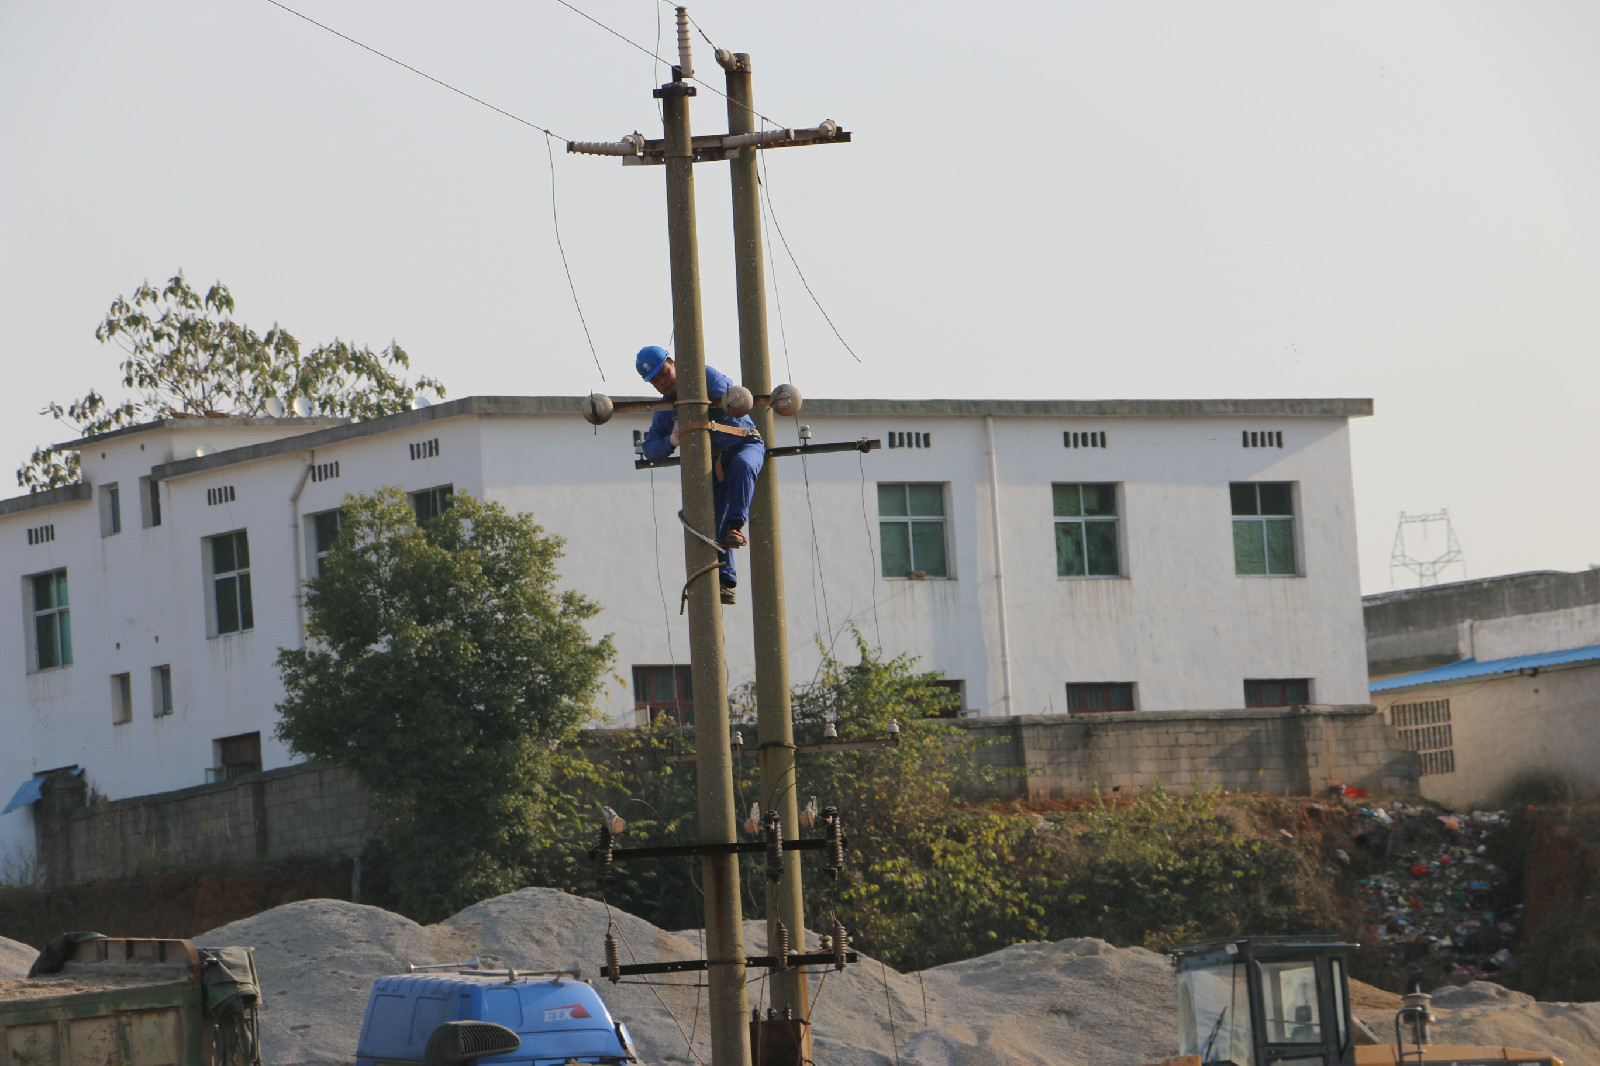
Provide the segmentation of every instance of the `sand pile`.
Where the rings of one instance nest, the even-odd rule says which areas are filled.
[[[700,1059],[709,1061],[705,991],[691,986],[695,974],[662,978],[655,989],[641,984],[613,985],[597,978],[608,922],[614,919],[626,963],[699,957],[697,934],[671,934],[599,903],[546,889],[527,889],[475,905],[437,926],[423,927],[380,909],[327,900],[288,904],[196,937],[199,944],[254,946],[267,1009],[262,1014],[264,1059],[270,1065],[351,1062],[371,979],[414,963],[453,962],[478,954],[493,965],[532,969],[561,968],[577,961],[617,1018],[627,1023],[647,1064],[697,1063],[685,1044],[687,1035]],[[1176,1050],[1173,978],[1161,955],[1084,939],[1012,946],[983,957],[903,975],[869,958],[843,972],[812,977],[816,1059],[831,1066],[888,1066],[897,1046],[902,1066],[1044,1066],[1137,1064],[1155,1061]],[[1542,1004],[1492,985],[1477,984],[1442,992],[1436,1000],[1436,1042],[1473,1042],[1552,1050],[1572,1065],[1600,1062],[1600,1004]],[[1392,995],[1355,988],[1356,1012],[1381,1034],[1392,1032]],[[746,923],[746,950],[753,955],[766,950],[760,924]],[[750,984],[752,1006],[762,1001],[763,983]]]
[[[0,937],[0,979],[25,977],[38,954],[38,950],[20,942]]]

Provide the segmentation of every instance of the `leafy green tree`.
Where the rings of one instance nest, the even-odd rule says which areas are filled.
[[[220,280],[202,295],[179,273],[159,289],[146,282],[130,298],[118,296],[94,335],[103,343],[116,343],[128,354],[121,364],[122,384],[135,395],[114,403],[96,389],[66,406],[52,401],[43,411],[83,437],[163,417],[217,413],[241,416],[263,415],[270,397],[289,403],[300,396],[309,400],[315,413],[362,420],[406,410],[420,390],[446,391],[437,380],[424,376],[412,385],[396,374],[409,366],[409,356],[394,342],[379,352],[338,339],[303,352],[297,339],[275,324],[263,336],[233,319],[234,300]],[[17,473],[18,484],[34,492],[71,483],[79,477],[78,454],[43,445]]]
[[[445,511],[419,525],[406,494],[393,488],[345,498],[341,530],[316,577],[307,584],[308,638],[306,648],[281,650],[277,659],[287,692],[277,735],[301,755],[342,763],[353,770],[391,820],[384,847],[393,891],[402,910],[419,920],[438,920],[466,904],[528,884],[528,862],[550,831],[549,785],[579,727],[593,715],[592,700],[613,653],[610,637],[593,640],[582,624],[600,609],[586,597],[556,588],[561,539],[547,534],[527,515],[511,515],[502,506],[459,494]]]

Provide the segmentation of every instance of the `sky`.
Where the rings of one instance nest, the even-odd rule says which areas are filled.
[[[1359,396],[1376,404],[1350,431],[1364,593],[1417,583],[1389,566],[1398,515],[1449,511],[1469,577],[1600,564],[1600,20],[1600,5],[1581,0],[1304,4],[1241,0],[917,5],[708,1],[693,7],[696,75],[723,86],[708,43],[753,55],[756,109],[780,126],[839,122],[853,143],[763,153],[772,211],[768,274],[774,374],[813,397],[1150,398]],[[662,170],[564,153],[564,141],[661,135],[653,89],[676,51],[671,7],[653,0],[284,1],[295,10],[516,117],[476,103],[263,0],[0,0],[0,351],[9,387],[0,396],[0,452],[20,466],[35,445],[71,437],[38,411],[96,388],[116,395],[120,352],[92,336],[114,297],[182,270],[194,285],[225,281],[242,320],[261,331],[276,321],[309,346],[338,337],[379,347],[395,339],[451,394],[638,394],[631,353],[671,334]],[[727,168],[695,168],[708,361],[737,364]],[[701,88],[690,119],[699,134],[726,129],[723,99]],[[1412,555],[1442,551],[1438,526]]]

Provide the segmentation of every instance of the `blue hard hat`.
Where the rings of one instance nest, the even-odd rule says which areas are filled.
[[[654,345],[650,345],[643,348],[637,353],[635,365],[638,372],[643,380],[647,382],[652,381],[659,373],[670,356],[664,348]]]

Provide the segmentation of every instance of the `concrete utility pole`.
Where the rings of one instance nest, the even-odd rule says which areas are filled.
[[[715,571],[717,552],[711,545],[687,531],[684,536],[686,569],[690,575],[688,607],[692,681],[695,699],[698,801],[701,844],[731,844],[737,841],[721,605]],[[677,414],[680,427],[709,421],[699,277],[693,170],[694,156],[687,105],[696,90],[682,81],[689,72],[687,61],[674,71],[674,81],[654,91],[663,104],[668,227],[677,377]],[[746,1066],[750,1061],[744,950],[742,935],[738,858],[732,852],[702,855],[703,889],[707,912],[706,949],[713,1066]],[[716,535],[710,432],[701,429],[680,434],[681,488],[686,522],[709,538]]]
[[[776,463],[767,463],[759,477],[751,507],[750,552],[762,807],[779,812],[784,839],[800,837],[796,780]],[[757,152],[753,147],[740,150],[730,161],[742,384],[757,396],[771,393]],[[782,881],[766,885],[768,946],[777,945],[776,925],[781,919],[797,952],[806,950],[800,855],[792,850],[785,854]],[[755,132],[750,55],[718,52],[717,59],[726,71],[728,127],[730,136]],[[803,973],[785,972],[771,976],[771,1003],[781,1012],[788,1008],[796,1019],[810,1020],[808,979]],[[758,406],[750,413],[764,441],[775,444],[773,412],[769,406]],[[804,1058],[810,1058],[808,1025]]]

